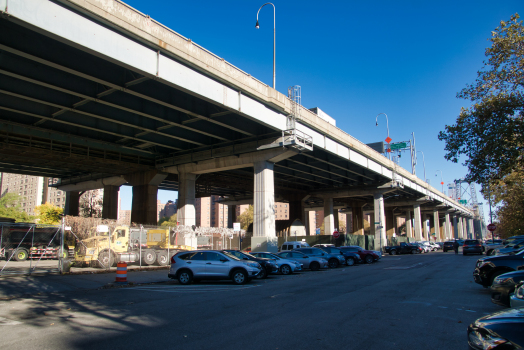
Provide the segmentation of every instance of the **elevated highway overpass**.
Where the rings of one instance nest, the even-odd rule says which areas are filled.
[[[415,218],[413,227],[408,223],[407,235],[421,239],[428,236],[423,226],[424,216],[430,213],[440,239],[452,237],[452,225],[458,238],[472,232],[472,212],[303,106],[297,106],[287,97],[179,34],[123,3],[115,0],[0,0],[0,171],[60,178],[59,188],[68,192],[68,211],[73,214],[78,208],[79,191],[104,187],[104,217],[116,218],[116,198],[120,185],[133,185],[132,222],[156,224],[156,195],[159,188],[179,191],[179,222],[188,225],[195,224],[195,198],[214,194],[225,196],[228,204],[254,203],[254,233],[256,237],[274,237],[276,230],[273,207],[275,199],[290,202],[290,223],[297,218],[305,220],[307,210],[323,208],[326,232],[332,232],[337,225],[333,208],[344,208],[354,218],[348,232],[363,233],[362,215],[364,210],[373,210],[374,220],[373,231],[379,239],[394,232],[393,218],[396,214]]]

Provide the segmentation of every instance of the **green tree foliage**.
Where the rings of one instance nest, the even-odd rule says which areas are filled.
[[[492,206],[496,206],[495,213],[495,217],[498,222],[497,227],[497,233],[502,237],[509,237],[515,235],[524,235],[524,227],[522,224],[524,221],[524,172],[519,172],[515,171],[501,179],[491,181],[490,190],[492,198]]]
[[[41,224],[48,224],[52,225],[59,224],[61,220],[60,215],[63,214],[63,209],[54,205],[49,203],[46,203],[35,207],[35,211],[37,214],[38,222]]]
[[[16,220],[16,222],[33,222],[36,218],[32,216],[23,211],[19,203],[22,197],[14,193],[7,193],[2,197],[0,199],[0,216],[2,217],[11,218]]]
[[[508,22],[502,21],[499,26],[492,32],[491,45],[485,52],[487,59],[484,63],[484,67],[479,71],[475,83],[467,86],[456,97],[473,101],[473,105],[469,108],[462,108],[455,125],[445,126],[445,131],[441,131],[438,137],[440,141],[445,141],[446,159],[455,162],[463,155],[467,157],[465,164],[468,168],[469,172],[467,180],[483,184],[488,179],[496,177],[502,178],[516,170],[522,169],[524,164],[523,151],[524,116],[524,28],[518,14],[514,14]]]
[[[249,227],[250,224],[253,223],[254,211],[253,205],[249,205],[248,209],[246,210],[238,216],[238,220],[241,224],[241,229],[247,231]]]
[[[169,217],[165,217],[161,218],[158,222],[158,225],[163,226],[172,227],[177,226],[177,214],[174,214]]]

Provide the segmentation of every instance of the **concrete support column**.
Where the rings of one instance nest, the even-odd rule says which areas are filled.
[[[266,161],[259,161],[254,164],[254,206],[253,229],[253,237],[276,237],[275,224],[274,201],[274,163]]]
[[[453,237],[451,238],[458,239],[459,239],[459,231],[457,221],[458,221],[458,217],[457,215],[453,215],[452,223],[453,231]]]
[[[411,210],[407,210],[406,213],[405,217],[406,231],[406,236],[409,238],[414,238],[412,226]]]
[[[421,241],[422,239],[422,226],[421,217],[420,204],[415,204],[414,207],[414,228],[415,240],[417,241]]]
[[[347,213],[346,214],[346,233],[348,234],[353,233],[352,230],[352,216],[349,212]]]
[[[131,216],[131,222],[139,224],[145,224],[156,225],[158,220],[157,205],[157,199],[158,185],[167,177],[167,173],[162,173],[156,170],[152,170],[148,171],[140,172],[125,175],[124,177],[127,182],[133,186],[133,192]]]
[[[462,218],[463,232],[463,239],[469,239],[469,234],[467,225],[467,221],[466,217],[464,217]]]
[[[76,191],[66,191],[66,201],[64,209],[64,213],[65,215],[78,216],[79,214],[79,204],[80,192]]]
[[[457,219],[457,238],[459,239],[463,239],[463,222],[462,217],[458,216]]]
[[[309,211],[306,211],[304,207],[302,209],[304,221],[303,222],[305,228],[306,234],[306,236],[309,236],[310,234],[310,226]]]
[[[392,209],[389,209],[385,210],[385,224],[386,236],[388,237],[392,237],[393,233],[397,233],[396,230],[396,217],[395,217]]]
[[[446,240],[450,240],[452,237],[451,223],[450,218],[450,214],[446,212],[445,217],[444,230],[445,238]]]
[[[334,231],[335,227],[334,215],[333,204],[333,198],[329,197],[325,197],[324,200],[324,234],[327,235],[332,235]]]
[[[109,219],[118,220],[118,197],[120,186],[109,185],[105,185],[104,188],[103,201],[102,218]]]
[[[352,205],[352,234],[357,235],[362,235],[364,234],[363,213],[362,207],[356,204]]]
[[[424,240],[430,241],[430,235],[429,224],[430,224],[428,215],[427,214],[423,214],[422,216],[423,222],[422,220],[423,226]]]
[[[472,239],[476,239],[477,238],[475,233],[474,224],[473,218],[469,218],[468,223],[469,221],[470,234],[471,234],[470,238]]]
[[[179,188],[177,218],[181,225],[191,226],[196,225],[195,196],[195,191],[196,175],[191,173],[179,173]]]
[[[236,218],[236,205],[228,205],[228,212],[227,227],[229,228],[233,228],[233,223],[235,222]]]
[[[385,211],[383,195],[382,193],[376,193],[372,196],[374,197],[374,222],[373,227],[375,227],[375,248],[381,251],[383,247],[387,245],[386,232],[386,226]]]
[[[436,210],[434,210],[433,213],[433,232],[435,235],[435,241],[439,242],[441,241],[440,226],[439,212]]]
[[[340,230],[339,215],[339,211],[338,209],[334,209],[334,227],[337,231]]]

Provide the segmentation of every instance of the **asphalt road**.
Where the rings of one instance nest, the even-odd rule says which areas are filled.
[[[288,276],[274,276],[239,287],[227,282],[205,282],[183,287],[175,281],[132,287],[43,294],[28,298],[0,301],[0,333],[3,347],[11,350],[26,349],[163,349],[316,349],[467,349],[466,327],[475,319],[503,308],[491,303],[488,290],[474,283],[472,273],[478,256],[464,256],[451,253],[434,252],[418,255],[385,256],[379,263],[315,272],[305,272]]]

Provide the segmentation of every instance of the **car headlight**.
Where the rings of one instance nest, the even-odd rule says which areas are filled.
[[[495,284],[499,285],[504,284],[512,280],[512,278],[502,278],[496,277],[493,283],[495,286]]]
[[[499,337],[493,336],[489,334],[482,334],[478,331],[474,331],[468,334],[470,342],[474,344],[478,347],[485,350],[493,349],[499,345],[507,343],[507,340]]]
[[[524,285],[522,285],[518,288],[517,289],[514,294],[516,298],[523,299],[524,299]]]
[[[259,263],[255,262],[247,262],[246,264],[251,267],[256,268],[257,268],[261,269],[261,265]]]

